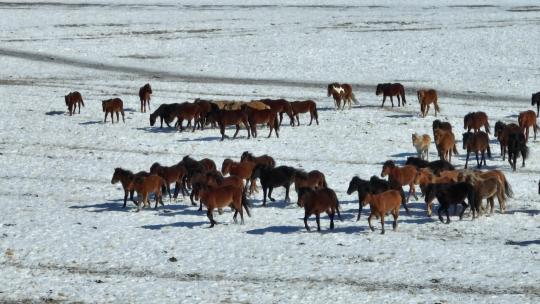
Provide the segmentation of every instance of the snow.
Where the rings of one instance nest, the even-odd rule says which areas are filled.
[[[432,111],[422,120],[414,89],[429,86],[441,91],[441,119],[452,123],[460,140],[463,115],[480,109],[488,114],[492,128],[497,120],[516,122],[518,112],[531,109],[530,94],[538,90],[538,50],[533,41],[540,21],[540,9],[534,1],[479,1],[478,7],[451,1],[337,1],[330,4],[320,1],[245,1],[240,5],[231,1],[161,1],[153,5],[141,0],[80,2],[66,1],[0,3],[1,102],[4,114],[0,124],[0,205],[0,301],[136,302],[155,303],[171,302],[296,303],[321,302],[472,302],[479,303],[538,302],[540,281],[538,183],[540,173],[538,140],[529,142],[530,156],[525,167],[512,172],[508,163],[501,160],[497,141],[491,140],[492,157],[487,166],[504,171],[516,194],[507,204],[509,212],[460,221],[454,215],[449,226],[426,216],[422,198],[410,202],[411,216],[401,212],[396,233],[387,217],[386,234],[381,236],[379,222],[374,233],[367,228],[368,207],[357,223],[358,196],[345,194],[349,181],[355,174],[365,179],[379,174],[385,160],[392,159],[401,163],[416,152],[411,143],[411,133],[431,133]],[[166,165],[176,163],[184,156],[213,159],[220,166],[224,158],[238,159],[246,149],[257,155],[269,153],[279,164],[322,171],[340,199],[343,219],[332,232],[326,216],[321,219],[322,233],[304,231],[302,209],[296,206],[296,193],[291,189],[292,204],[285,204],[283,187],[274,191],[277,201],[261,208],[262,192],[251,197],[254,207],[243,225],[234,225],[230,211],[215,217],[220,224],[210,230],[207,217],[189,205],[188,198],[136,213],[133,203],[122,209],[123,190],[109,181],[116,166],[136,171],[146,170],[156,161]],[[258,139],[246,139],[246,130],[240,130],[239,139],[221,141],[218,129],[181,133],[149,126],[148,113],[139,113],[138,88],[149,81],[154,91],[151,106],[200,98],[226,99],[285,98],[291,100],[314,99],[318,104],[320,126],[306,126],[310,115],[301,115],[301,127],[282,126],[279,138],[266,138],[267,129],[260,130]],[[351,110],[334,111],[332,100],[326,96],[326,84],[334,81],[351,83],[360,104]],[[373,93],[378,82],[402,82],[407,89],[407,107],[380,107],[381,99]],[[113,96],[124,99],[127,123],[104,124],[100,101]],[[86,106],[74,117],[67,116],[63,96],[74,89],[82,93]],[[452,162],[462,168],[465,157],[459,140],[460,155]],[[429,159],[438,157],[432,144]]]

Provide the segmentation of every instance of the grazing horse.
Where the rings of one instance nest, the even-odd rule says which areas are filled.
[[[249,208],[245,194],[241,188],[230,185],[222,186],[216,186],[212,187],[207,185],[202,185],[200,188],[198,193],[200,202],[207,207],[207,216],[211,223],[210,228],[214,227],[214,225],[218,223],[213,219],[213,210],[216,208],[223,208],[229,206],[235,211],[233,218],[234,222],[237,223],[237,216],[240,212],[241,224],[244,224],[243,213],[243,209],[245,209],[248,216],[252,216],[250,214]]]
[[[532,106],[537,105],[537,116],[540,116],[540,92],[539,92],[532,94],[531,103]]]
[[[243,110],[220,110],[216,104],[212,104],[212,110],[209,114],[210,119],[212,119],[217,122],[222,136],[221,141],[225,140],[225,127],[231,125],[236,125],[236,131],[234,134],[233,139],[236,137],[240,129],[240,124],[243,123],[247,130],[248,134],[248,140],[251,136],[251,133],[248,122],[248,117],[247,113]]]
[[[461,220],[465,211],[469,204],[472,210],[478,212],[478,208],[476,204],[475,188],[470,184],[465,182],[458,182],[460,183],[444,184],[428,184],[426,188],[425,201],[428,207],[428,216],[431,216],[432,213],[431,208],[432,202],[436,197],[439,202],[438,216],[441,222],[448,224],[450,223],[449,213],[448,208],[452,205],[462,204],[463,208],[459,216],[460,220]],[[446,212],[447,220],[446,222],[443,221],[442,212]],[[466,198],[468,200],[468,204],[464,202]]]
[[[406,204],[405,194],[401,185],[395,182],[391,182],[381,179],[376,176],[372,176],[369,181],[364,180],[359,178],[358,176],[354,176],[350,181],[349,186],[347,190],[347,194],[350,195],[357,190],[358,194],[359,209],[358,212],[357,221],[359,220],[363,207],[364,199],[367,193],[376,194],[381,193],[388,190],[396,190],[400,192],[401,198],[401,202],[405,209],[408,215],[409,210]]]
[[[257,124],[267,124],[270,130],[268,138],[270,138],[273,130],[275,130],[276,137],[279,138],[279,123],[277,117],[277,113],[270,109],[259,110],[251,108],[246,105],[242,105],[242,110],[246,112],[248,116],[248,121],[251,128],[251,134],[255,139],[257,136]]]
[[[326,212],[330,219],[330,230],[334,229],[334,217],[337,212],[339,220],[342,220],[339,209],[339,202],[336,194],[332,189],[328,188],[313,189],[308,187],[309,188],[302,188],[298,189],[298,207],[304,207],[305,211],[304,222],[306,230],[311,231],[307,223],[308,218],[314,213],[316,217],[317,231],[320,231],[320,213]]]
[[[241,156],[241,162],[248,161],[253,162],[257,164],[262,164],[271,167],[275,167],[275,160],[270,156],[266,154],[256,157],[251,153],[247,151],[244,151]]]
[[[253,171],[251,176],[251,180],[255,180],[259,177],[261,185],[263,189],[263,206],[266,206],[266,199],[267,195],[272,202],[276,201],[271,196],[273,189],[277,187],[284,187],[286,191],[285,198],[285,202],[290,202],[289,191],[290,185],[294,182],[294,178],[296,173],[296,169],[292,167],[286,166],[281,166],[273,168],[270,168],[263,165],[256,165]]]
[[[392,104],[392,107],[394,107],[393,98],[393,96],[397,96],[398,102],[398,106],[401,106],[401,102],[400,97],[400,95],[403,101],[403,107],[406,103],[404,86],[402,84],[398,83],[381,83],[383,84],[378,84],[376,88],[376,95],[378,96],[383,93],[383,99],[381,107],[383,107],[387,96],[389,96]]]
[[[508,138],[508,160],[513,170],[516,171],[516,162],[518,154],[521,154],[522,160],[522,167],[526,166],[525,165],[525,160],[528,156],[529,150],[526,144],[526,139],[524,133],[511,133]]]
[[[381,173],[381,177],[389,176],[389,182],[395,182],[401,186],[405,185],[409,185],[409,194],[406,199],[407,204],[412,193],[417,201],[417,198],[415,188],[414,179],[416,175],[416,167],[410,165],[406,165],[402,167],[397,167],[393,161],[389,160],[383,164],[383,167]]]
[[[479,131],[475,133],[469,132],[463,134],[463,149],[467,151],[466,162],[464,168],[467,168],[470,153],[473,152],[475,153],[477,162],[477,168],[481,168],[482,164],[482,160],[484,167],[486,164],[485,153],[487,149],[487,156],[491,159],[491,152],[489,144],[489,137],[484,131]],[[478,152],[481,152],[481,158],[479,161]]]
[[[317,170],[313,170],[309,172],[306,172],[302,170],[297,170],[294,179],[295,189],[298,194],[299,188],[309,188],[314,189],[323,188],[327,188],[327,184],[326,182],[325,175],[321,172]]]
[[[298,126],[300,125],[299,118],[299,114],[301,113],[305,113],[309,112],[310,114],[310,120],[309,127],[312,123],[313,119],[315,119],[317,125],[319,125],[318,118],[317,108],[315,102],[311,100],[306,100],[304,101],[294,101],[290,103],[293,113],[293,117],[295,117]],[[293,120],[293,127],[294,125],[294,119]]]
[[[452,125],[448,122],[444,122],[439,120],[439,119],[435,119],[432,124],[433,135],[435,138],[435,132],[437,129],[441,129],[447,131],[452,132]]]
[[[141,106],[141,112],[146,112],[146,104],[148,104],[148,110],[150,110],[150,102],[151,96],[149,96],[153,93],[151,87],[149,83],[146,83],[145,85],[141,87],[139,91],[139,95]]]
[[[375,231],[371,223],[371,219],[374,215],[380,217],[382,230],[381,229],[381,234],[385,234],[384,223],[384,218],[386,214],[390,212],[392,215],[394,220],[393,223],[393,230],[395,231],[397,228],[397,220],[399,216],[399,212],[401,201],[401,197],[399,191],[395,190],[388,190],[378,194],[373,194],[369,193],[365,196],[363,204],[364,205],[370,204],[371,213],[368,218],[368,224],[371,231]]]
[[[290,120],[290,124],[294,126],[293,113],[292,108],[290,103],[287,100],[283,99],[262,99],[258,101],[260,101],[267,105],[268,106],[275,112],[279,113],[279,126],[281,126],[283,117],[283,115],[285,112],[288,116]]]
[[[455,170],[455,167],[448,162],[444,160],[437,160],[430,162],[421,159],[416,157],[408,157],[406,162],[405,165],[412,165],[416,167],[418,169],[422,168],[426,168],[426,167],[432,170],[434,174],[439,174],[444,171],[450,171]]]
[[[504,123],[498,120],[495,126],[494,136],[499,140],[501,151],[501,155],[504,162],[507,150],[508,142],[509,135],[512,133],[517,133],[521,132],[521,130],[519,126],[513,123],[507,124]]]
[[[451,162],[452,152],[457,155],[458,154],[457,149],[455,143],[455,137],[453,133],[442,129],[436,129],[434,138],[437,149],[440,159],[446,161]]]
[[[352,90],[352,86],[349,84],[332,83],[328,85],[327,91],[328,97],[332,96],[335,102],[336,109],[340,108],[341,101],[343,101],[343,105],[342,110],[344,109],[346,104],[349,103],[349,110],[351,107],[353,102],[358,105],[358,102]]]
[[[150,116],[150,126],[154,126],[154,125],[158,116],[160,119],[160,128],[162,128],[164,120],[168,127],[171,127],[170,123],[174,122],[174,119],[178,117],[181,106],[181,104],[177,103],[171,104],[161,104]]]
[[[75,112],[77,105],[79,106],[78,111],[79,115],[80,114],[81,104],[84,108],[84,102],[82,98],[82,96],[79,91],[75,91],[73,92],[68,93],[70,94],[65,95],[65,101],[67,108],[68,106],[69,115],[71,116],[76,113]]]
[[[415,148],[416,148],[418,155],[419,158],[428,160],[429,156],[429,146],[431,142],[431,139],[429,135],[425,134],[424,134],[420,136],[418,134],[414,133],[413,135],[412,133],[412,143]]]
[[[166,181],[159,176],[154,174],[146,177],[140,176],[133,179],[129,186],[130,189],[134,189],[138,193],[138,197],[137,212],[141,210],[141,204],[143,208],[149,205],[148,199],[149,193],[154,193],[156,201],[155,207],[156,210],[159,202],[163,207],[162,194],[162,188],[166,186]]]
[[[474,132],[478,132],[479,131],[481,126],[484,126],[485,130],[486,133],[490,134],[490,128],[487,115],[485,112],[478,111],[480,112],[471,112],[465,115],[464,118],[464,127],[469,133],[472,128]]]
[[[441,113],[440,112],[440,109],[438,103],[438,99],[436,90],[432,89],[427,89],[429,90],[418,90],[417,92],[418,100],[420,104],[421,108],[421,113],[422,117],[425,117],[429,111],[430,104],[433,103],[435,112],[435,117],[437,116],[437,112]]]
[[[245,160],[241,162],[236,162],[231,159],[225,159],[222,164],[221,172],[224,176],[228,174],[232,176],[237,176],[241,178],[246,181],[245,184],[245,190],[247,190],[248,184],[251,179],[251,187],[249,195],[253,193],[255,185],[254,181],[252,178],[252,174],[255,167],[258,164],[252,161]]]
[[[193,103],[185,102],[181,103],[177,110],[177,121],[176,126],[180,129],[181,133],[184,129],[182,125],[184,120],[188,120],[188,124],[192,120],[194,121],[193,126],[192,132],[194,132],[196,128],[198,123],[200,123],[201,109],[198,104]]]
[[[127,203],[128,193],[129,193],[131,201],[135,202],[133,199],[134,190],[129,187],[131,183],[135,178],[140,177],[146,177],[150,175],[148,172],[143,171],[133,174],[132,171],[121,169],[123,168],[115,168],[111,181],[111,185],[120,182],[124,191],[124,201],[123,208],[125,208]]]
[[[109,113],[111,113],[111,122],[114,123],[113,113],[116,113],[117,121],[118,123],[119,121],[119,113],[121,113],[124,124],[125,122],[123,106],[123,101],[119,98],[112,98],[114,99],[103,100],[102,103],[103,112],[105,113],[104,124],[106,121],[106,119]]]
[[[150,168],[150,174],[154,174],[158,175],[164,179],[166,183],[166,190],[169,196],[169,199],[171,199],[171,195],[170,186],[171,183],[175,183],[177,189],[181,185],[184,178],[187,174],[187,171],[184,166],[178,166],[176,165],[168,167],[166,166],[161,166],[158,162],[154,162]],[[178,192],[176,188],[174,193],[176,199]]]
[[[534,111],[530,110],[527,111],[521,112],[520,111],[518,120],[519,126],[522,131],[526,136],[526,140],[528,143],[529,134],[529,130],[531,126],[533,128],[534,136],[534,140],[536,140],[536,136],[539,126],[538,128],[537,121],[537,117]]]

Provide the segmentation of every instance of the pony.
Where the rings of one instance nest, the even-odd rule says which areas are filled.
[[[388,190],[378,194],[373,194],[369,193],[365,196],[363,204],[364,206],[370,204],[371,213],[368,218],[368,224],[371,231],[375,230],[371,224],[371,220],[373,216],[380,217],[381,225],[381,234],[385,234],[384,223],[384,218],[386,214],[390,212],[392,215],[394,220],[393,223],[393,230],[395,231],[397,228],[397,220],[399,216],[399,212],[401,201],[401,197],[399,191],[393,190]]]
[[[237,223],[237,216],[240,212],[241,224],[244,224],[243,211],[245,209],[248,216],[250,216],[249,206],[245,194],[242,189],[231,185],[211,187],[207,185],[202,185],[199,191],[198,198],[202,204],[204,204],[207,208],[207,216],[211,223],[210,228],[214,227],[214,225],[218,223],[213,219],[213,210],[216,208],[223,208],[229,206],[235,211],[233,218],[234,222]]]
[[[241,178],[246,181],[244,190],[247,190],[248,184],[251,179],[251,185],[250,194],[252,194],[254,190],[255,184],[252,177],[253,171],[257,163],[252,161],[245,160],[241,162],[236,162],[231,159],[225,159],[222,164],[221,171],[224,176],[228,174],[232,176],[237,176]]]
[[[415,148],[416,148],[417,152],[419,158],[428,160],[429,156],[429,146],[431,142],[431,139],[429,135],[425,134],[424,134],[420,136],[416,133],[415,133],[413,134],[412,135],[412,143]]]
[[[78,114],[80,114],[81,104],[84,108],[84,102],[82,98],[82,96],[79,91],[75,91],[73,92],[68,93],[70,94],[65,95],[65,103],[68,108],[69,114],[71,116],[74,114],[78,104],[79,107],[78,110]]]
[[[414,179],[416,175],[416,167],[410,165],[406,165],[402,167],[397,167],[393,161],[389,160],[383,164],[383,167],[381,173],[381,177],[384,177],[388,175],[389,182],[395,182],[401,186],[405,185],[409,185],[409,194],[406,199],[407,204],[412,193],[417,201],[417,198],[414,183]]]
[[[202,126],[200,122],[201,110],[200,106],[194,103],[185,102],[181,103],[177,110],[177,121],[176,125],[178,129],[179,129],[181,133],[184,129],[182,125],[183,124],[183,120],[187,120],[189,123],[192,119],[194,121],[193,126],[192,132],[194,132],[198,124]]]
[[[404,86],[402,84],[398,83],[381,83],[377,85],[376,90],[376,97],[383,93],[383,99],[381,107],[383,107],[387,96],[389,96],[392,104],[392,107],[394,107],[393,98],[393,96],[397,96],[398,102],[398,106],[402,106],[401,105],[400,95],[403,102],[403,107],[406,103]]]
[[[349,103],[349,109],[351,109],[352,103],[357,104],[359,103],[352,91],[352,86],[349,84],[332,83],[328,85],[327,90],[328,97],[332,96],[335,103],[336,109],[340,108],[341,101],[343,101],[343,105],[342,110],[344,109],[346,104]]]
[[[452,126],[449,122],[445,122],[441,121],[438,119],[437,119],[432,122],[433,137],[434,136],[435,138],[435,132],[437,129],[441,129],[447,131],[452,132]]]
[[[457,155],[458,154],[457,149],[455,143],[455,137],[453,133],[442,129],[436,129],[434,138],[437,149],[440,159],[446,161],[451,162],[452,152]]]
[[[401,198],[401,203],[404,207],[408,215],[409,210],[406,204],[405,194],[401,185],[395,181],[391,182],[381,179],[376,176],[372,176],[369,181],[364,180],[358,177],[359,176],[354,176],[350,182],[347,190],[347,194],[350,195],[356,191],[358,192],[358,197],[359,207],[358,212],[357,221],[359,221],[363,207],[364,199],[367,193],[376,194],[381,193],[388,190],[396,190],[400,192]]]
[[[326,182],[325,175],[321,172],[317,170],[313,170],[309,172],[297,169],[294,178],[295,189],[298,194],[300,188],[309,188],[314,189],[323,188],[327,188],[327,184]]]
[[[171,104],[161,104],[154,112],[150,114],[150,126],[154,126],[155,122],[158,117],[160,118],[160,128],[164,127],[162,126],[164,121],[168,127],[171,127],[170,122],[171,124],[179,114],[180,109],[182,104],[176,103]]]
[[[141,112],[146,112],[146,104],[148,104],[148,110],[150,110],[150,102],[151,96],[149,96],[153,93],[151,87],[149,83],[147,83],[139,89],[139,95],[141,106]]]
[[[248,161],[253,162],[257,164],[261,164],[265,165],[269,167],[275,167],[275,160],[270,156],[266,154],[256,157],[251,153],[247,151],[244,151],[241,156],[241,162]]]
[[[521,132],[521,131],[520,127],[516,124],[512,123],[508,124],[506,124],[500,121],[497,121],[495,125],[495,129],[494,134],[495,136],[498,140],[500,144],[501,153],[502,159],[504,162],[507,150],[508,142],[509,135],[512,133],[517,133]]]
[[[251,136],[251,134],[248,122],[248,117],[247,113],[243,110],[220,110],[216,104],[212,104],[212,111],[207,115],[212,119],[217,122],[222,136],[221,141],[225,140],[225,127],[231,125],[236,125],[236,131],[234,134],[233,139],[235,139],[240,129],[240,124],[243,123],[248,133],[248,140]]]
[[[451,205],[461,204],[463,208],[459,216],[460,221],[463,217],[464,212],[469,205],[473,211],[479,211],[476,202],[475,189],[471,184],[464,182],[458,182],[460,183],[444,184],[428,184],[426,188],[425,201],[428,207],[428,216],[432,215],[431,206],[432,202],[436,197],[439,202],[438,216],[440,221],[447,224],[450,224],[449,212],[448,210]],[[447,221],[445,223],[442,216],[442,212],[446,212]],[[464,202],[466,198],[468,200],[468,204]],[[473,216],[474,219],[474,212]]]
[[[263,189],[263,206],[266,206],[266,196],[274,203],[275,199],[271,197],[272,192],[275,187],[284,187],[286,191],[285,196],[285,202],[290,202],[289,193],[290,185],[294,182],[294,178],[296,173],[296,169],[292,167],[286,166],[281,166],[273,168],[267,167],[264,165],[256,165],[253,170],[251,177],[251,180],[255,180],[259,177],[261,185]]]
[[[334,217],[336,212],[339,219],[342,220],[339,209],[339,202],[336,194],[332,189],[328,188],[313,189],[311,188],[300,188],[298,194],[298,206],[303,207],[305,211],[304,224],[307,231],[311,231],[307,223],[308,218],[314,213],[316,217],[317,231],[320,231],[320,213],[326,212],[330,219],[330,229],[334,230]]]
[[[414,157],[408,157],[406,162],[405,165],[412,165],[416,167],[418,169],[422,168],[426,168],[426,167],[432,170],[434,174],[439,174],[444,171],[450,171],[455,170],[455,167],[447,161],[443,160],[437,160],[429,162],[420,158]]]
[[[150,168],[150,174],[155,174],[161,177],[165,180],[166,184],[166,190],[169,196],[169,199],[171,199],[171,195],[170,186],[171,183],[175,183],[175,187],[178,188],[181,184],[184,178],[187,174],[187,169],[183,166],[178,166],[176,165],[168,167],[166,166],[161,166],[158,162],[154,162]],[[175,194],[174,198],[176,198],[179,190],[175,189],[174,195]]]
[[[153,174],[146,177],[140,176],[133,179],[129,186],[130,189],[134,189],[138,194],[137,212],[139,212],[142,204],[142,209],[148,205],[149,205],[148,199],[149,193],[154,193],[156,201],[154,209],[157,209],[158,203],[164,206],[162,199],[162,188],[166,186],[166,181],[158,175]]]
[[[516,169],[516,162],[518,154],[521,154],[522,160],[522,167],[526,166],[525,165],[525,160],[528,156],[529,150],[526,144],[527,142],[524,133],[511,133],[508,138],[508,160],[514,172]]]
[[[120,168],[115,168],[111,181],[111,185],[120,182],[124,191],[124,201],[123,208],[125,208],[127,203],[128,193],[129,193],[131,201],[136,202],[133,200],[134,190],[130,186],[131,182],[136,178],[141,177],[146,177],[150,175],[150,173],[142,171],[135,174],[131,171]]]
[[[494,205],[494,199],[496,196],[499,202],[500,212],[504,213],[506,206],[505,198],[509,196],[505,194],[505,187],[509,185],[506,183],[502,183],[497,175],[489,174],[490,175],[483,174],[487,172],[475,172],[467,170],[460,173],[459,179],[470,184],[475,188],[477,201],[476,203],[480,210],[485,210],[482,205],[482,201],[485,197],[490,205],[490,213],[493,213]]]
[[[536,136],[539,126],[538,128],[537,121],[537,117],[534,111],[530,110],[522,112],[519,113],[518,123],[521,130],[525,133],[526,137],[526,142],[528,142],[529,134],[529,130],[531,126],[533,128],[534,136],[534,140],[536,140]]]
[[[261,99],[260,102],[262,102],[268,106],[275,112],[279,113],[279,126],[281,126],[284,112],[289,117],[291,126],[292,125],[294,125],[294,121],[292,108],[290,103],[287,100],[283,99]]]
[[[482,160],[484,167],[486,164],[485,153],[487,149],[487,156],[491,159],[491,152],[489,144],[489,138],[487,134],[483,131],[479,131],[475,133],[468,132],[463,134],[463,149],[467,151],[466,162],[464,167],[466,170],[468,163],[470,152],[474,152],[476,156],[477,168],[481,168],[482,164]],[[479,162],[478,154],[479,150],[481,153],[481,158]]]
[[[435,112],[435,117],[437,116],[437,112],[441,113],[440,112],[440,109],[438,103],[438,99],[436,90],[432,89],[427,89],[429,90],[418,90],[417,92],[418,100],[420,104],[421,108],[421,113],[422,117],[425,117],[429,111],[430,104],[433,103]]]
[[[481,126],[484,126],[485,130],[486,133],[490,134],[490,128],[487,115],[485,112],[478,111],[480,112],[471,112],[465,115],[464,118],[464,127],[469,133],[472,128],[474,132],[478,132],[479,131]]]
[[[248,122],[251,129],[251,134],[255,139],[257,136],[257,124],[263,123],[268,125],[270,130],[268,138],[270,138],[273,130],[275,130],[276,137],[279,138],[279,123],[277,117],[277,113],[269,109],[258,110],[253,108],[248,107],[247,105],[243,105],[242,108],[248,115]]]
[[[315,102],[311,100],[306,100],[304,101],[294,101],[290,103],[293,113],[293,117],[295,117],[298,126],[300,125],[299,118],[299,114],[301,113],[305,113],[309,112],[310,114],[310,121],[309,125],[310,127],[314,118],[315,120],[317,125],[319,125],[318,118],[317,108]],[[294,118],[293,120],[293,126],[295,125],[294,122]]]
[[[118,123],[119,121],[119,113],[121,113],[123,121],[125,124],[123,105],[123,101],[119,98],[112,98],[114,99],[103,100],[102,103],[103,112],[105,113],[104,123],[106,123],[106,120],[109,113],[111,113],[111,122],[114,123],[113,113],[116,113],[117,121]]]
[[[540,92],[539,92],[532,94],[531,103],[532,106],[537,105],[537,116],[540,116]]]

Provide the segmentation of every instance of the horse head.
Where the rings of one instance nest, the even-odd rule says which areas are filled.
[[[395,163],[393,161],[389,160],[383,164],[383,167],[381,173],[381,177],[386,177],[384,176],[389,175],[390,170],[394,168],[395,168]]]
[[[153,113],[151,114],[150,115],[150,126],[154,126],[155,122],[156,122],[157,114]]]
[[[227,158],[223,161],[221,171],[223,175],[225,175],[229,173],[231,165],[232,165],[233,161],[233,160]]]
[[[306,198],[305,197],[307,193],[312,193],[315,191],[309,187],[303,187],[298,189],[298,203],[297,203],[299,207],[304,207]]]
[[[348,187],[347,192],[348,195],[350,195],[354,192],[358,190],[358,186],[359,186],[361,180],[358,176],[354,176],[351,180]]]
[[[383,94],[383,89],[384,85],[382,84],[378,84],[376,88],[376,94],[377,96],[381,94],[382,92]]]
[[[152,164],[150,168],[150,174],[158,174],[158,172],[161,166],[158,162],[156,162]]]
[[[497,121],[495,125],[495,131],[494,136],[498,138],[499,137],[506,126],[506,124],[501,121]]]

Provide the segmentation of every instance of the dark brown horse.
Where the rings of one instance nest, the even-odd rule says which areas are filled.
[[[150,168],[150,173],[158,175],[164,179],[166,183],[166,191],[171,199],[170,183],[175,183],[176,188],[181,187],[183,179],[187,175],[187,171],[184,166],[178,166],[176,165],[168,167],[166,166],[162,166],[156,162]],[[175,189],[175,197],[176,199],[179,189]]]
[[[505,160],[505,156],[507,151],[508,141],[509,135],[512,133],[517,133],[521,132],[521,131],[520,127],[516,124],[512,123],[508,124],[506,124],[500,121],[497,121],[495,125],[495,129],[494,133],[500,144],[501,154],[503,160]]]
[[[537,105],[537,116],[540,116],[540,92],[539,92],[532,94],[531,103],[532,106]]]
[[[123,101],[119,98],[114,98],[112,99],[104,100],[102,101],[102,105],[103,111],[105,114],[104,122],[106,122],[106,119],[109,113],[111,113],[111,122],[114,123],[113,113],[116,113],[117,121],[118,123],[119,121],[119,113],[121,113],[124,124],[125,122],[123,106]]]
[[[416,169],[425,168],[429,168],[434,174],[438,175],[440,172],[447,171],[455,170],[454,166],[448,162],[444,160],[438,160],[429,162],[420,158],[414,157],[408,157],[406,162],[405,165],[412,165],[416,167],[418,168]]]
[[[69,94],[65,95],[65,99],[66,107],[67,105],[69,111],[69,115],[72,116],[77,108],[77,104],[78,106],[78,112],[80,115],[81,104],[83,107],[85,106],[83,101],[82,96],[78,91],[73,91],[75,92],[70,92]]]
[[[237,176],[241,178],[246,181],[245,184],[246,191],[248,186],[250,179],[251,181],[251,187],[250,194],[253,192],[255,185],[254,181],[252,177],[253,170],[257,164],[251,161],[245,160],[241,162],[236,162],[231,159],[225,159],[222,164],[221,172],[224,175],[230,174],[231,175]]]
[[[181,133],[184,129],[182,125],[184,120],[190,121],[193,120],[193,127],[192,132],[194,132],[200,119],[201,115],[201,109],[198,104],[193,103],[185,102],[180,104],[178,108],[177,117],[177,127],[180,129]]]
[[[433,135],[435,138],[435,133],[436,129],[441,129],[447,131],[452,132],[452,125],[448,122],[444,122],[437,119],[435,120],[434,120],[432,124]]]
[[[217,122],[222,136],[221,140],[223,141],[225,138],[225,130],[226,126],[232,125],[236,125],[236,131],[234,134],[233,139],[236,137],[240,129],[240,124],[243,123],[247,130],[248,134],[248,140],[251,136],[251,132],[249,127],[248,118],[246,111],[242,110],[220,110],[217,104],[212,103],[212,111],[207,115],[212,119]]]
[[[255,156],[251,153],[247,151],[244,151],[241,156],[241,162],[248,161],[253,162],[257,164],[261,164],[270,167],[275,167],[275,160],[270,156],[266,154],[259,156]]]
[[[421,111],[422,117],[426,116],[429,110],[430,104],[434,104],[435,117],[437,116],[437,112],[441,112],[438,103],[438,98],[436,90],[432,89],[427,89],[429,90],[418,90],[417,93],[418,99],[421,106]]]
[[[479,131],[475,133],[469,132],[463,134],[463,149],[467,151],[466,162],[464,167],[467,168],[470,153],[473,152],[475,153],[477,162],[477,168],[481,168],[483,162],[484,167],[486,164],[485,154],[487,149],[487,156],[491,159],[491,153],[489,143],[489,137],[484,131]],[[481,154],[481,158],[479,161],[478,152],[482,153]]]
[[[208,119],[208,114],[211,112],[212,108],[211,104],[212,104],[210,100],[203,100],[198,98],[193,102],[196,104],[200,107],[200,128],[203,129],[206,125],[211,124],[214,129],[216,126],[216,122]]]
[[[161,104],[150,116],[150,126],[154,126],[154,125],[158,116],[160,119],[160,128],[162,128],[164,120],[168,127],[171,127],[171,123],[178,117],[180,110],[182,104],[176,103],[171,104]]]
[[[527,142],[524,133],[510,133],[508,140],[508,159],[513,171],[516,171],[516,162],[518,154],[521,154],[522,160],[522,167],[526,166],[525,165],[525,160],[528,156],[529,148],[526,146]]]
[[[469,204],[472,210],[479,211],[476,202],[475,189],[471,184],[464,182],[448,184],[428,184],[427,189],[426,187],[425,202],[430,207],[433,201],[436,197],[439,202],[438,216],[441,222],[448,224],[450,223],[449,212],[448,210],[451,205],[461,204],[463,207],[459,217],[461,221],[464,213]],[[447,220],[445,223],[441,214],[446,211]],[[428,215],[431,216],[431,210],[428,208]],[[468,200],[468,204],[464,202],[466,198]]]
[[[395,182],[401,186],[405,185],[409,185],[409,194],[406,201],[408,202],[411,194],[417,199],[418,199],[416,195],[414,181],[416,174],[416,167],[408,165],[401,167],[397,167],[393,161],[389,160],[383,164],[383,167],[381,173],[381,177],[389,176],[389,182]]]
[[[141,87],[139,91],[139,95],[141,106],[141,112],[146,112],[146,104],[148,104],[148,110],[150,110],[150,104],[151,94],[153,93],[151,87],[149,83],[146,83],[145,85]]]
[[[389,96],[392,104],[392,107],[394,107],[393,98],[393,96],[396,96],[398,100],[398,106],[401,106],[401,102],[400,97],[401,95],[402,102],[404,106],[406,103],[405,94],[405,90],[403,85],[399,83],[381,83],[383,84],[378,84],[376,88],[376,95],[378,96],[383,93],[383,99],[381,107],[383,107],[387,96]]]
[[[471,112],[464,116],[464,129],[466,129],[468,133],[469,132],[473,129],[475,133],[479,131],[481,126],[484,126],[485,130],[486,133],[490,134],[490,128],[487,114],[484,112],[478,111],[480,112]]]
[[[311,231],[307,223],[308,218],[314,213],[316,217],[317,231],[320,231],[320,214],[326,212],[330,219],[330,230],[334,229],[334,217],[336,212],[338,214],[338,218],[341,220],[339,209],[339,202],[335,193],[332,189],[328,188],[313,189],[309,188],[300,188],[298,194],[298,207],[304,207],[305,211],[304,222],[306,230]]]
[[[358,105],[358,102],[352,90],[352,86],[349,84],[332,83],[328,85],[327,90],[328,97],[332,96],[335,103],[336,109],[340,108],[341,101],[343,101],[343,105],[341,109],[343,110],[346,104],[349,103],[349,110],[351,107],[353,102]]]
[[[251,130],[251,134],[255,139],[257,136],[257,124],[267,124],[269,128],[269,133],[268,138],[270,138],[273,130],[275,130],[276,137],[279,138],[279,123],[277,117],[277,113],[271,109],[267,109],[259,110],[251,108],[246,105],[242,105],[242,110],[246,112],[248,116],[248,120]]]
[[[526,137],[526,141],[528,142],[529,134],[529,130],[531,126],[533,128],[534,136],[534,140],[536,140],[536,135],[538,130],[537,119],[535,112],[531,110],[527,110],[529,111],[520,112],[518,120],[519,126],[524,133]]]
[[[302,170],[297,170],[294,179],[295,189],[297,193],[300,188],[312,188],[310,189],[326,188],[327,186],[325,175],[321,172],[317,170],[313,170],[309,172],[306,172]]]
[[[274,111],[278,113],[279,113],[279,126],[281,126],[284,112],[286,114],[287,114],[290,119],[290,124],[292,125],[294,124],[293,117],[293,113],[292,108],[290,104],[287,100],[283,99],[262,99],[258,101],[260,101],[267,105],[268,106]]]
[[[136,203],[133,199],[134,189],[128,188],[133,180],[138,177],[145,177],[150,175],[150,173],[142,171],[135,174],[131,171],[120,168],[115,168],[111,181],[111,185],[120,182],[123,188],[124,192],[124,202],[123,207],[125,209],[129,192],[130,200]]]
[[[293,115],[296,119],[298,127],[300,125],[299,118],[299,114],[301,113],[305,113],[309,112],[310,114],[310,121],[309,125],[311,125],[314,118],[315,120],[317,125],[319,124],[318,120],[318,116],[316,104],[314,101],[310,100],[307,100],[303,101],[294,101],[290,103],[293,111]],[[294,118],[293,120],[293,126],[294,124]]]

